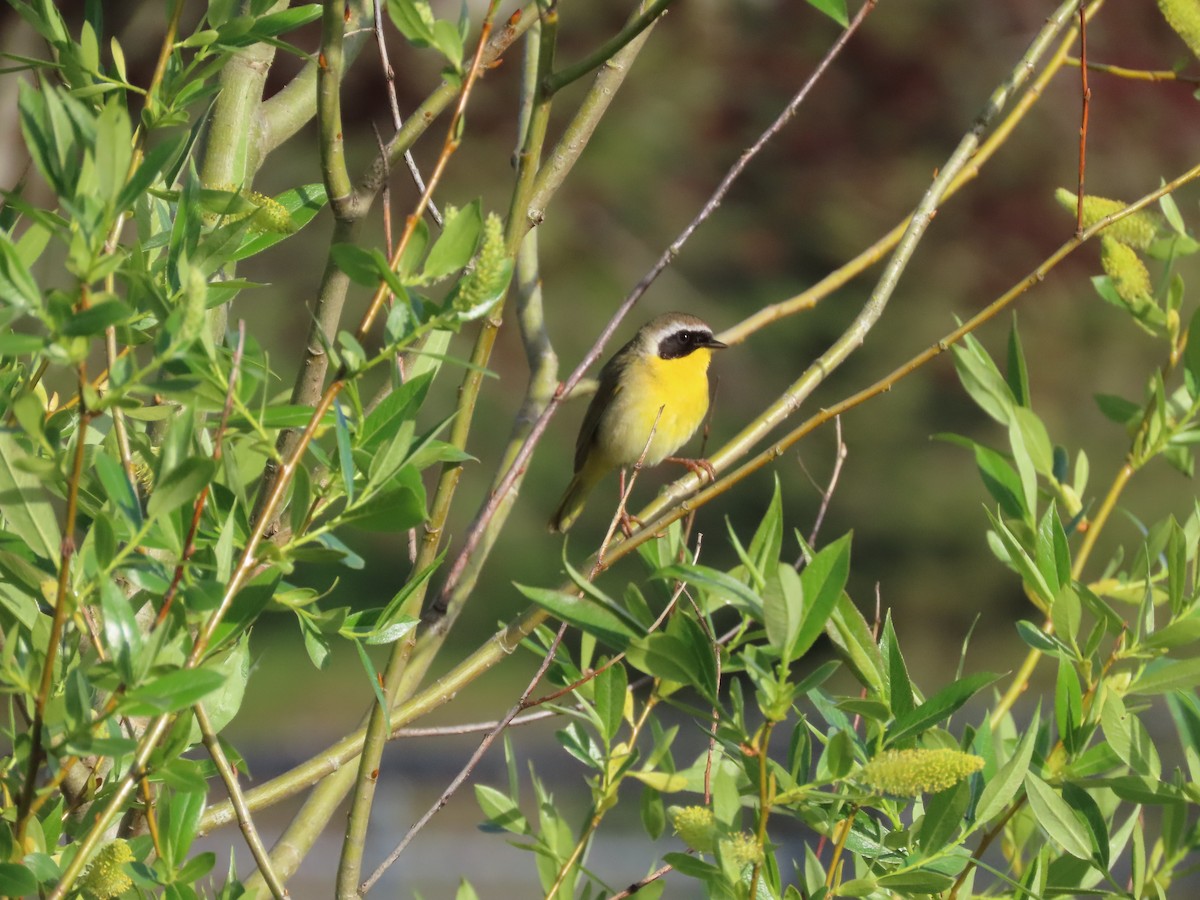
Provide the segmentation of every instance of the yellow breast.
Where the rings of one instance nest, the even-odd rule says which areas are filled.
[[[633,465],[641,455],[653,429],[653,436],[646,451],[645,465],[654,465],[673,454],[694,434],[706,415],[709,402],[707,371],[711,356],[711,350],[699,349],[683,357],[668,359],[652,356],[636,358],[627,365],[620,379],[620,389],[603,415],[597,430],[597,449],[612,467]]]

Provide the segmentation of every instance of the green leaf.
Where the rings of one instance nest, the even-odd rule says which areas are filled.
[[[955,367],[964,388],[983,411],[1001,424],[1009,425],[1016,402],[1008,384],[984,348],[974,336],[966,335],[962,341],[952,347]]]
[[[679,580],[701,588],[716,595],[719,600],[738,606],[758,618],[762,615],[763,601],[751,588],[733,576],[719,570],[706,566],[680,563],[665,567],[654,574],[654,577],[665,580]]]
[[[845,0],[806,0],[811,6],[829,17],[843,28],[847,27],[849,22]]]
[[[104,625],[105,649],[116,662],[118,671],[127,684],[136,681],[134,663],[141,653],[142,637],[131,602],[111,579],[102,579],[100,583],[100,598]]]
[[[1060,736],[1068,752],[1073,753],[1077,752],[1079,729],[1082,723],[1082,695],[1079,680],[1072,663],[1066,659],[1059,659],[1055,699],[1055,714]]]
[[[932,894],[939,893],[951,887],[954,883],[954,877],[928,869],[912,869],[881,876],[876,880],[879,887],[904,894]]]
[[[483,224],[480,200],[475,200],[451,216],[447,216],[442,232],[430,250],[421,273],[422,280],[437,281],[463,268],[475,254]]]
[[[31,273],[22,261],[16,249],[6,233],[0,232],[0,302],[23,312],[41,309],[41,293]]]
[[[651,840],[658,840],[665,829],[666,819],[661,792],[645,784],[642,791],[640,803],[641,820],[647,835]]]
[[[928,700],[907,713],[897,717],[888,731],[884,746],[890,747],[919,734],[933,725],[946,719],[957,710],[978,691],[997,680],[1001,676],[991,673],[977,673],[954,682],[941,690]]]
[[[269,231],[259,234],[249,231],[244,235],[244,242],[239,249],[232,254],[231,259],[237,261],[253,256],[284,240],[299,231],[312,220],[327,202],[327,194],[324,185],[320,183],[312,183],[288,190],[273,198],[290,216],[290,228],[285,231]]]
[[[1193,314],[1189,322],[1187,333],[1187,343],[1184,349],[1183,359],[1185,383],[1189,394],[1194,399],[1200,396],[1200,307]]]
[[[475,784],[476,799],[490,826],[524,836],[532,832],[529,823],[520,810],[517,802],[498,790],[487,785]]]
[[[989,822],[1004,812],[1019,790],[1028,771],[1037,739],[1038,729],[1035,725],[1026,729],[1025,733],[1015,747],[1012,755],[984,786],[975,809],[975,821],[982,823]],[[1032,720],[1035,724],[1040,717],[1040,706]]]
[[[164,859],[172,870],[176,869],[185,862],[187,854],[197,833],[205,804],[205,793],[201,791],[180,791],[173,795],[160,822],[160,831],[163,842]]]
[[[25,866],[15,863],[5,862],[0,864],[0,895],[8,897],[18,897],[36,895],[39,889],[38,881],[30,871]]]
[[[877,695],[884,695],[886,678],[884,665],[869,625],[847,594],[842,593],[826,626],[826,633],[841,652],[865,685]]]
[[[227,676],[223,672],[204,668],[175,670],[132,688],[120,701],[119,708],[124,715],[149,716],[177,711],[191,706],[223,685]]]
[[[655,633],[642,637],[633,639],[626,648],[626,657],[630,664],[639,670],[655,677],[688,685],[696,684],[697,672],[691,664],[692,655],[683,639],[665,633]]]
[[[1062,787],[1062,795],[1065,802],[1082,817],[1092,839],[1092,852],[1096,861],[1102,869],[1108,869],[1110,864],[1110,838],[1108,828],[1103,815],[1095,799],[1083,788],[1071,782],[1065,782]]]
[[[432,381],[432,373],[427,373],[411,378],[391,391],[364,419],[356,446],[374,452],[387,440],[392,440],[404,422],[413,420],[423,403]]]
[[[433,38],[432,31],[434,19],[428,0],[388,0],[387,5],[388,11],[393,23],[409,43],[419,48],[431,46]]]
[[[401,479],[409,483],[395,489],[384,491],[359,504],[352,509],[347,509],[341,516],[342,521],[362,530],[393,533],[407,530],[425,521],[426,515],[424,491],[414,471],[413,476]]]
[[[1015,313],[1009,335],[1006,380],[1016,402],[1020,407],[1031,407],[1031,400],[1027,369],[1017,325]]]
[[[353,505],[355,499],[354,470],[354,464],[351,451],[350,437],[345,408],[342,402],[334,401],[335,415],[335,432],[339,466],[343,488],[349,505]]]
[[[140,527],[142,519],[140,503],[123,467],[117,460],[101,450],[96,455],[93,463],[108,500],[112,502],[125,520],[135,530]]]
[[[1200,684],[1200,656],[1188,659],[1178,660],[1164,659],[1150,663],[1128,687],[1126,693],[1137,695],[1157,695],[1176,691],[1193,689]]]
[[[843,593],[849,574],[851,533],[847,533],[819,551],[805,567],[800,576],[805,604],[803,619],[788,649],[786,657],[788,661],[800,658],[806,653],[825,628],[835,607]]]
[[[600,733],[607,745],[619,732],[623,720],[628,682],[624,666],[618,662],[602,670],[593,680],[593,686],[595,710],[600,723]]]
[[[782,493],[779,479],[777,474],[774,480],[774,488],[770,503],[750,543],[749,554],[757,570],[768,578],[780,564],[784,532],[783,527],[783,514]]]
[[[925,799],[925,815],[917,834],[917,841],[927,855],[932,855],[941,849],[954,835],[963,823],[965,814],[971,799],[971,780],[963,780],[952,787],[934,794]]]
[[[1157,778],[1161,777],[1162,765],[1153,741],[1145,727],[1136,714],[1129,712],[1123,701],[1113,691],[1105,696],[1101,716],[1101,722],[1107,744],[1116,754],[1136,774]]]
[[[207,487],[217,472],[217,464],[213,459],[188,456],[181,460],[179,464],[157,482],[147,504],[147,516],[153,520],[165,515],[186,504],[194,503],[203,489]]]
[[[331,247],[330,254],[336,266],[354,282],[360,285],[374,288],[381,282],[381,276],[378,269],[376,257],[368,250],[355,244],[339,243]]]
[[[763,619],[768,640],[772,647],[784,654],[798,633],[803,616],[805,604],[801,576],[791,566],[776,566],[774,573],[768,579],[763,590]]]
[[[1053,788],[1032,772],[1027,772],[1024,782],[1030,806],[1038,822],[1053,842],[1072,855],[1086,860],[1091,858],[1091,844],[1088,832],[1071,808]]]
[[[8,431],[0,431],[0,514],[8,530],[17,535],[36,556],[57,563],[61,548],[61,534],[58,523],[40,478],[21,467],[20,462],[32,459]]]
[[[887,696],[892,714],[898,716],[908,714],[914,707],[914,699],[911,681],[894,629],[893,621],[890,610],[886,615],[881,643],[881,652],[887,668]]]
[[[1125,427],[1129,427],[1139,420],[1142,414],[1142,407],[1138,404],[1116,395],[1104,394],[1098,394],[1093,397],[1101,413],[1110,420]]]
[[[1073,657],[1071,649],[1055,636],[1047,633],[1033,623],[1027,620],[1019,620],[1016,626],[1019,636],[1030,647],[1040,652],[1069,658]]]
[[[558,618],[605,642],[609,646],[621,650],[625,649],[635,634],[634,630],[620,617],[591,600],[580,597],[573,593],[516,584],[517,589],[528,599],[542,607]]]
[[[134,310],[120,300],[107,300],[74,313],[63,324],[61,330],[62,335],[87,337],[101,335],[108,327],[130,321],[136,314]]]

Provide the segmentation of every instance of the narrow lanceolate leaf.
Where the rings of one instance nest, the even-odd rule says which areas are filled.
[[[0,514],[5,528],[20,537],[37,556],[49,560],[57,560],[60,552],[61,533],[47,494],[39,478],[19,467],[19,463],[29,455],[8,432],[0,431]]]
[[[602,736],[606,742],[610,742],[617,734],[623,720],[627,687],[628,683],[626,671],[623,665],[616,663],[601,671],[594,679],[594,695],[595,707],[602,729]]]
[[[1177,660],[1164,660],[1147,666],[1143,673],[1127,688],[1127,693],[1148,695],[1168,693],[1177,690],[1187,690],[1200,684],[1200,656],[1189,659]]]
[[[1012,755],[982,790],[975,812],[975,819],[979,822],[987,822],[998,816],[1015,797],[1023,782],[1031,761],[1037,736],[1037,727],[1030,727],[1015,748]],[[1032,721],[1039,721],[1040,705]]]
[[[1038,822],[1053,842],[1072,855],[1085,860],[1091,858],[1091,842],[1087,829],[1057,791],[1036,775],[1031,772],[1026,774],[1025,785],[1031,808]]]
[[[223,685],[227,677],[225,673],[209,669],[179,669],[151,680],[129,691],[121,701],[119,709],[125,715],[146,716],[177,711],[193,705],[207,695]]]
[[[992,673],[978,673],[953,683],[904,715],[898,716],[889,731],[884,746],[893,746],[910,737],[915,736],[935,724],[944,720],[957,710],[972,696],[984,687],[996,680],[999,676]]]
[[[600,639],[612,647],[623,650],[634,635],[633,629],[614,613],[591,600],[570,593],[516,584],[517,589],[532,601],[543,607],[560,620],[567,622]]]
[[[797,659],[804,655],[822,632],[844,590],[849,575],[851,534],[848,533],[822,549],[809,563],[800,575],[805,605],[803,617],[788,649],[788,659]]]
[[[154,519],[166,514],[185,504],[194,502],[216,473],[217,464],[213,460],[196,457],[188,457],[158,481],[147,505],[149,519]]]

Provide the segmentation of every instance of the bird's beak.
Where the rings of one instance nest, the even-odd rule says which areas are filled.
[[[706,347],[713,350],[720,349],[726,349],[728,345],[714,338],[709,338],[707,342],[703,345]]]

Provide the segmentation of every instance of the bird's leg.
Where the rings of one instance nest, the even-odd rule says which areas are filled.
[[[664,458],[663,462],[671,462],[682,465],[691,472],[699,477],[701,472],[706,474],[710,482],[715,482],[717,478],[715,470],[711,463],[705,459],[697,459],[674,457],[668,457]]]
[[[627,510],[626,475],[626,470],[623,466],[619,471],[620,523],[622,531],[626,538],[632,537],[632,526],[635,522],[639,526],[643,524],[640,519],[629,514]]]

